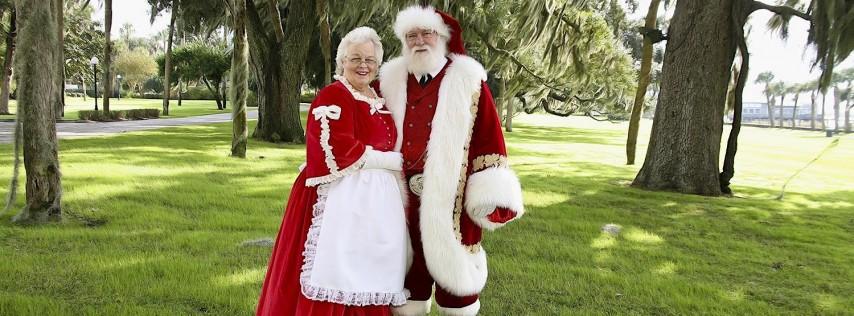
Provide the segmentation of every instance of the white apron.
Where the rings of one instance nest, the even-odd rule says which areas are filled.
[[[306,258],[301,277],[303,294],[311,299],[358,306],[371,305],[401,305],[407,300],[403,285],[407,267],[408,234],[400,189],[395,176],[391,171],[379,169],[364,169],[318,188],[318,202],[306,245]],[[325,191],[325,206],[323,200]]]

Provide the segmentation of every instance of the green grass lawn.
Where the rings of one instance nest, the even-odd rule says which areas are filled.
[[[177,106],[177,100],[171,100],[170,115],[162,118],[171,118],[223,113],[230,113],[230,109],[222,110],[217,109],[215,101],[211,100],[182,100],[182,106]],[[162,109],[162,99],[132,99],[126,98],[118,99],[112,98],[110,101],[110,110],[123,110],[149,108],[158,109]],[[79,120],[78,112],[82,110],[94,110],[94,100],[88,97],[84,102],[83,98],[73,97],[66,97],[66,110],[65,115],[62,120]],[[17,109],[17,104],[16,100],[10,100],[10,112],[14,113]],[[16,115],[0,115],[0,119],[14,119]],[[98,99],[99,110],[103,110],[103,99]]]
[[[482,315],[776,315],[843,315],[854,309],[854,170],[849,162],[854,153],[854,136],[841,136],[838,144],[791,182],[783,201],[774,200],[786,179],[813,159],[831,140],[816,132],[744,128],[734,184],[735,198],[711,198],[641,190],[628,187],[639,166],[624,166],[625,124],[599,123],[588,119],[528,116],[518,119],[513,133],[507,135],[512,164],[522,179],[528,214],[521,220],[484,237],[490,260],[490,278],[482,297]],[[229,123],[130,133],[109,137],[60,141],[66,221],[39,227],[18,227],[8,222],[12,214],[0,215],[0,315],[247,315],[253,312],[271,249],[239,246],[243,241],[274,236],[281,222],[282,207],[305,151],[303,146],[250,142],[248,160],[228,158],[231,130]],[[11,176],[10,145],[0,145],[0,180]],[[615,238],[599,230],[608,223],[621,225],[623,231]],[[640,150],[645,150],[650,121],[643,122]]]

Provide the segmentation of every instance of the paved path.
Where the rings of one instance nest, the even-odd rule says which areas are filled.
[[[72,138],[89,137],[112,134],[169,127],[227,122],[231,121],[231,113],[218,114],[168,119],[135,120],[131,121],[109,122],[63,122],[57,124],[59,138]],[[0,144],[6,144],[11,143],[13,138],[14,122],[0,122]],[[252,110],[247,113],[249,119],[257,119],[257,110]]]

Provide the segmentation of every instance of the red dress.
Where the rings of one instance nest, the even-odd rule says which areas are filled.
[[[353,94],[343,82],[336,81],[320,91],[311,106],[307,127],[306,166],[300,173],[294,184],[288,200],[283,221],[274,246],[256,312],[257,315],[310,315],[329,316],[352,315],[392,315],[389,304],[377,305],[355,306],[309,299],[301,287],[300,278],[304,265],[307,236],[312,225],[313,208],[318,201],[318,186],[323,186],[359,169],[364,165],[366,152],[370,145],[374,150],[388,151],[393,149],[397,134],[391,116],[380,106]],[[385,302],[380,298],[374,302]]]

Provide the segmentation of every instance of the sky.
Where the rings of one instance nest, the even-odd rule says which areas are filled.
[[[816,69],[811,71],[811,60],[814,55],[814,49],[806,47],[808,23],[796,17],[791,19],[789,40],[784,41],[767,29],[766,24],[772,13],[763,10],[752,13],[749,23],[751,30],[748,40],[748,45],[751,55],[750,75],[744,94],[744,102],[765,102],[765,98],[762,92],[762,86],[752,83],[758,74],[765,71],[772,71],[777,79],[790,84],[804,82],[815,79],[819,76],[820,71]],[[113,0],[113,24],[111,32],[113,38],[118,37],[121,26],[125,23],[133,24],[136,37],[148,37],[167,28],[170,16],[169,12],[162,13],[155,20],[154,24],[150,24],[150,7],[146,0]],[[104,17],[102,0],[92,0],[95,10],[92,18],[103,22]],[[640,0],[638,10],[631,17],[644,17],[649,4],[649,0]],[[841,69],[854,66],[854,58],[850,57],[836,68]],[[809,98],[802,97],[800,102],[809,102]],[[667,14],[672,14],[673,4]],[[664,14],[664,10],[660,10],[660,14]],[[666,45],[664,42],[657,45]],[[829,97],[833,94],[828,93]]]
[[[154,24],[150,24],[150,6],[147,0],[113,0],[113,10],[111,34],[112,39],[119,37],[119,29],[126,23],[133,25],[136,37],[148,37],[168,28],[169,20],[171,16],[169,12],[162,13],[155,19]],[[92,16],[93,20],[104,21],[104,13],[103,0],[92,0],[91,4],[95,9]]]

